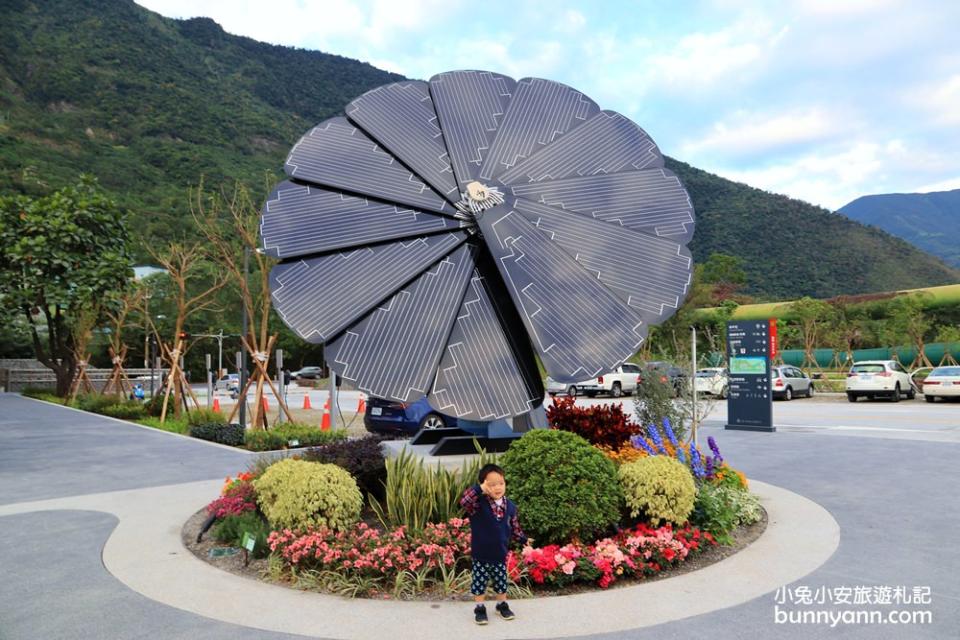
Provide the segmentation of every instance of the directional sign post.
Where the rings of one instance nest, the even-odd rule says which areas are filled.
[[[772,391],[770,379],[771,361],[774,356],[776,329],[774,320],[756,321],[733,321],[727,323],[727,349],[729,364],[728,423],[725,429],[772,432],[776,430],[772,421]]]

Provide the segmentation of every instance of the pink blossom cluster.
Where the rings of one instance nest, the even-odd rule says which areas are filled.
[[[362,573],[380,576],[426,568],[450,567],[469,556],[470,546],[469,520],[456,518],[444,523],[428,524],[422,532],[413,532],[402,526],[386,533],[360,522],[351,529],[343,531],[319,529],[303,533],[287,529],[271,533],[268,540],[271,550],[280,554],[286,562],[297,567]]]
[[[253,485],[250,481],[235,481],[225,487],[222,495],[207,506],[207,513],[219,519],[232,515],[239,515],[247,511],[252,511],[257,508],[256,499],[256,492]]]
[[[515,579],[525,571],[534,583],[560,586],[578,581],[595,582],[604,589],[621,577],[652,575],[682,561],[706,544],[716,544],[711,535],[689,526],[677,529],[668,524],[655,529],[642,524],[588,545],[570,543],[563,546],[551,545],[540,548],[526,547],[517,558],[515,553],[508,560],[508,570]]]

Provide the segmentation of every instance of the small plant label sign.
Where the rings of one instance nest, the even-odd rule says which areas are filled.
[[[244,532],[241,542],[241,547],[249,552],[253,552],[256,542],[256,538],[248,532]]]
[[[288,446],[291,447],[295,447],[299,446],[300,442],[296,439],[293,439],[288,441]]]

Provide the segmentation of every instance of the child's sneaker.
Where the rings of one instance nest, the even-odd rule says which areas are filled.
[[[503,601],[496,605],[496,609],[498,613],[503,619],[507,620],[511,620],[515,618],[515,614],[511,611],[507,602]]]
[[[479,625],[486,625],[488,622],[488,618],[486,609],[485,605],[477,605],[474,610],[475,616],[475,623]]]

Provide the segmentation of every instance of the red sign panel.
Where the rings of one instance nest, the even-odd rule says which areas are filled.
[[[769,320],[769,356],[775,359],[779,351],[779,345],[777,329],[777,321],[774,317]]]

